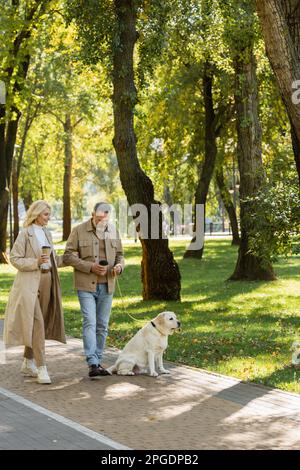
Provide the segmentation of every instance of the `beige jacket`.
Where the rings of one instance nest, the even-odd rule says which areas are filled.
[[[71,233],[68,239],[63,259],[65,264],[74,267],[74,285],[77,290],[95,292],[97,285],[97,275],[91,271],[92,264],[99,262],[99,240],[95,234],[95,230],[91,219],[74,228]],[[124,260],[121,240],[119,234],[114,225],[109,223],[105,233],[105,248],[108,264],[108,292],[113,294],[115,286],[115,280],[110,270],[117,264],[121,264],[123,273],[124,265]]]
[[[29,227],[20,232],[15,242],[10,254],[10,262],[18,271],[15,278],[9,297],[5,313],[4,334],[4,341],[7,346],[25,345],[32,348],[32,339],[35,304],[38,298],[38,291],[40,282],[41,272],[38,263],[38,259],[41,255],[41,249],[34,233],[33,226]],[[45,335],[46,339],[56,340],[65,343],[66,341],[65,336],[60,284],[57,269],[57,267],[63,265],[62,257],[56,256],[53,247],[52,238],[50,232],[46,229],[44,229],[48,241],[53,250],[51,254],[52,274],[51,299],[47,316],[45,319]]]

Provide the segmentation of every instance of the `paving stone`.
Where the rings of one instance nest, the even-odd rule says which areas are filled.
[[[96,449],[100,450],[112,448],[84,435],[82,433],[54,420],[50,420],[44,415],[28,407],[16,402],[13,399],[7,398],[0,402],[0,449],[14,449],[18,450],[43,449],[53,450],[57,449]]]

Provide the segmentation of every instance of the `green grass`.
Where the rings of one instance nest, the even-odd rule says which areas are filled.
[[[116,290],[110,325],[108,345],[122,347],[135,332],[148,320],[164,309],[175,311],[183,325],[182,332],[170,337],[166,359],[180,363],[295,392],[300,393],[300,371],[290,367],[291,353],[290,348],[293,341],[300,336],[300,257],[291,257],[287,260],[283,259],[274,267],[279,279],[273,282],[231,282],[226,280],[233,271],[236,260],[236,248],[230,246],[230,242],[226,240],[219,240],[206,242],[205,257],[202,261],[182,259],[185,246],[185,242],[175,242],[171,244],[182,275],[182,302],[142,301],[140,275],[140,246],[127,246],[125,250],[126,258],[126,270],[120,281],[123,301]],[[77,337],[81,337],[81,316],[76,295],[73,290],[72,269],[65,268],[60,271],[62,285],[66,327],[68,334]],[[6,266],[0,266],[0,316],[3,312],[14,274],[13,268]],[[139,322],[132,320],[126,312],[132,314]]]

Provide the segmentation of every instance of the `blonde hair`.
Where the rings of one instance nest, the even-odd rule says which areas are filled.
[[[51,210],[49,203],[44,200],[39,200],[32,203],[26,213],[26,216],[23,224],[24,228],[28,227],[37,219],[39,215],[47,209]]]

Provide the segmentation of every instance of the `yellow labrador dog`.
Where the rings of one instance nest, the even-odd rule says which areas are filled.
[[[161,313],[137,332],[133,338],[127,343],[121,352],[115,364],[107,370],[112,374],[114,372],[120,375],[135,375],[135,370],[143,373],[147,371],[151,377],[156,377],[160,374],[169,374],[170,372],[163,367],[163,354],[167,347],[168,343],[168,336],[174,333],[175,330],[180,328],[180,323],[173,312],[166,311]],[[157,371],[154,367],[157,366]]]

